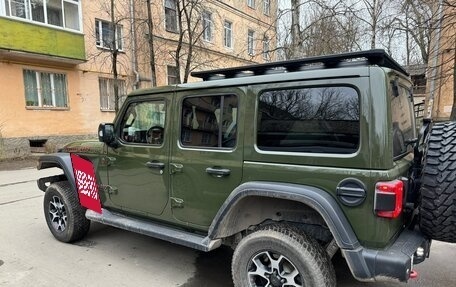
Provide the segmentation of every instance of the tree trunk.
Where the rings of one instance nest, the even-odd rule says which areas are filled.
[[[117,36],[117,26],[115,22],[115,17],[114,13],[115,9],[115,4],[114,0],[111,0],[111,24],[110,22],[111,27],[111,31],[113,31],[113,35],[111,45],[111,49],[112,69],[114,81],[114,87],[115,113],[117,114],[119,110],[119,92],[118,81],[117,60],[118,52],[116,44]]]
[[[455,38],[454,51],[454,56],[453,62],[454,60],[453,71],[453,101],[452,110],[450,115],[450,119],[451,121],[455,121],[456,119],[456,40]]]
[[[377,13],[378,5],[377,0],[374,0],[372,4],[372,31],[371,45],[371,49],[375,49],[376,45],[376,37],[378,24]]]
[[[301,50],[300,48],[301,44],[300,25],[299,20],[300,22],[300,9],[299,0],[291,0],[291,10],[292,14],[291,19],[291,49],[289,54],[289,58],[293,59],[299,56]]]
[[[151,9],[151,2],[150,0],[146,0],[148,19],[147,21],[148,25],[148,42],[150,58],[151,79],[151,82],[153,87],[157,86],[156,79],[155,57],[154,41],[153,36],[153,32],[154,28],[153,23]]]
[[[188,53],[185,66],[184,73],[183,83],[187,83],[190,72],[192,60],[193,58],[193,45],[196,44],[192,41],[194,41],[194,34],[195,30],[192,29],[191,24],[191,16],[186,8],[184,4],[183,10],[185,17],[187,25],[188,35]]]
[[[178,42],[176,47],[175,58],[175,63],[177,72],[176,79],[176,80],[178,84],[183,83],[181,82],[180,69],[181,71],[180,66],[181,66],[180,61],[181,55],[181,51],[183,47],[184,35],[185,32],[182,25],[183,9],[185,9],[185,3],[181,3],[181,1],[176,1],[177,9],[178,13],[178,17],[179,37]]]

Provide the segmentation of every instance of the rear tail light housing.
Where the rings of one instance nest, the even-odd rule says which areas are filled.
[[[394,180],[392,181],[382,182],[378,182],[375,187],[374,210],[377,216],[385,218],[396,218],[400,216],[402,212],[403,208],[404,200],[404,185],[403,181],[399,180]]]

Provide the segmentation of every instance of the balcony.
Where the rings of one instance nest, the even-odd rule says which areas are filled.
[[[0,59],[16,60],[39,61],[45,60],[53,63],[75,65],[86,61],[85,55],[84,34],[77,32],[71,32],[66,30],[19,20],[4,17],[0,17],[0,27],[2,27],[0,31]]]

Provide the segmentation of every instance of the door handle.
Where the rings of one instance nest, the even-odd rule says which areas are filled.
[[[230,175],[231,172],[230,169],[219,168],[215,168],[209,167],[205,169],[208,174],[214,175],[216,177],[222,177]]]
[[[146,162],[146,166],[149,168],[153,168],[164,169],[165,165],[164,163],[160,162],[148,161],[150,162]]]

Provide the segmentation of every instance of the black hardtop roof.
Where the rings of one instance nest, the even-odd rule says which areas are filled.
[[[343,64],[350,63],[354,65],[376,65],[396,70],[408,76],[407,71],[382,49],[372,49],[374,50],[361,51],[337,54],[310,57],[299,59],[282,61],[229,68],[218,69],[205,71],[193,72],[190,74],[194,77],[200,78],[205,81],[209,80],[225,78],[232,78],[251,75],[264,75],[276,71],[281,70],[284,72],[292,72],[299,71],[306,67],[318,65],[323,65],[323,68],[336,68]]]
[[[367,75],[368,71],[369,65],[374,65],[391,69],[408,76],[407,72],[383,50],[373,50],[306,58],[302,59],[261,64],[199,72],[193,72],[192,75],[205,79],[205,81],[190,82],[188,83],[139,89],[132,91],[128,96],[140,96],[149,94],[170,93],[186,90],[191,90],[204,88],[211,89],[217,89],[223,87],[237,87],[251,84],[266,83],[301,80],[304,77],[316,80],[323,78],[334,78],[349,77]],[[283,77],[276,77],[282,73]],[[351,59],[354,61],[346,61]],[[323,63],[324,67],[320,67]]]

